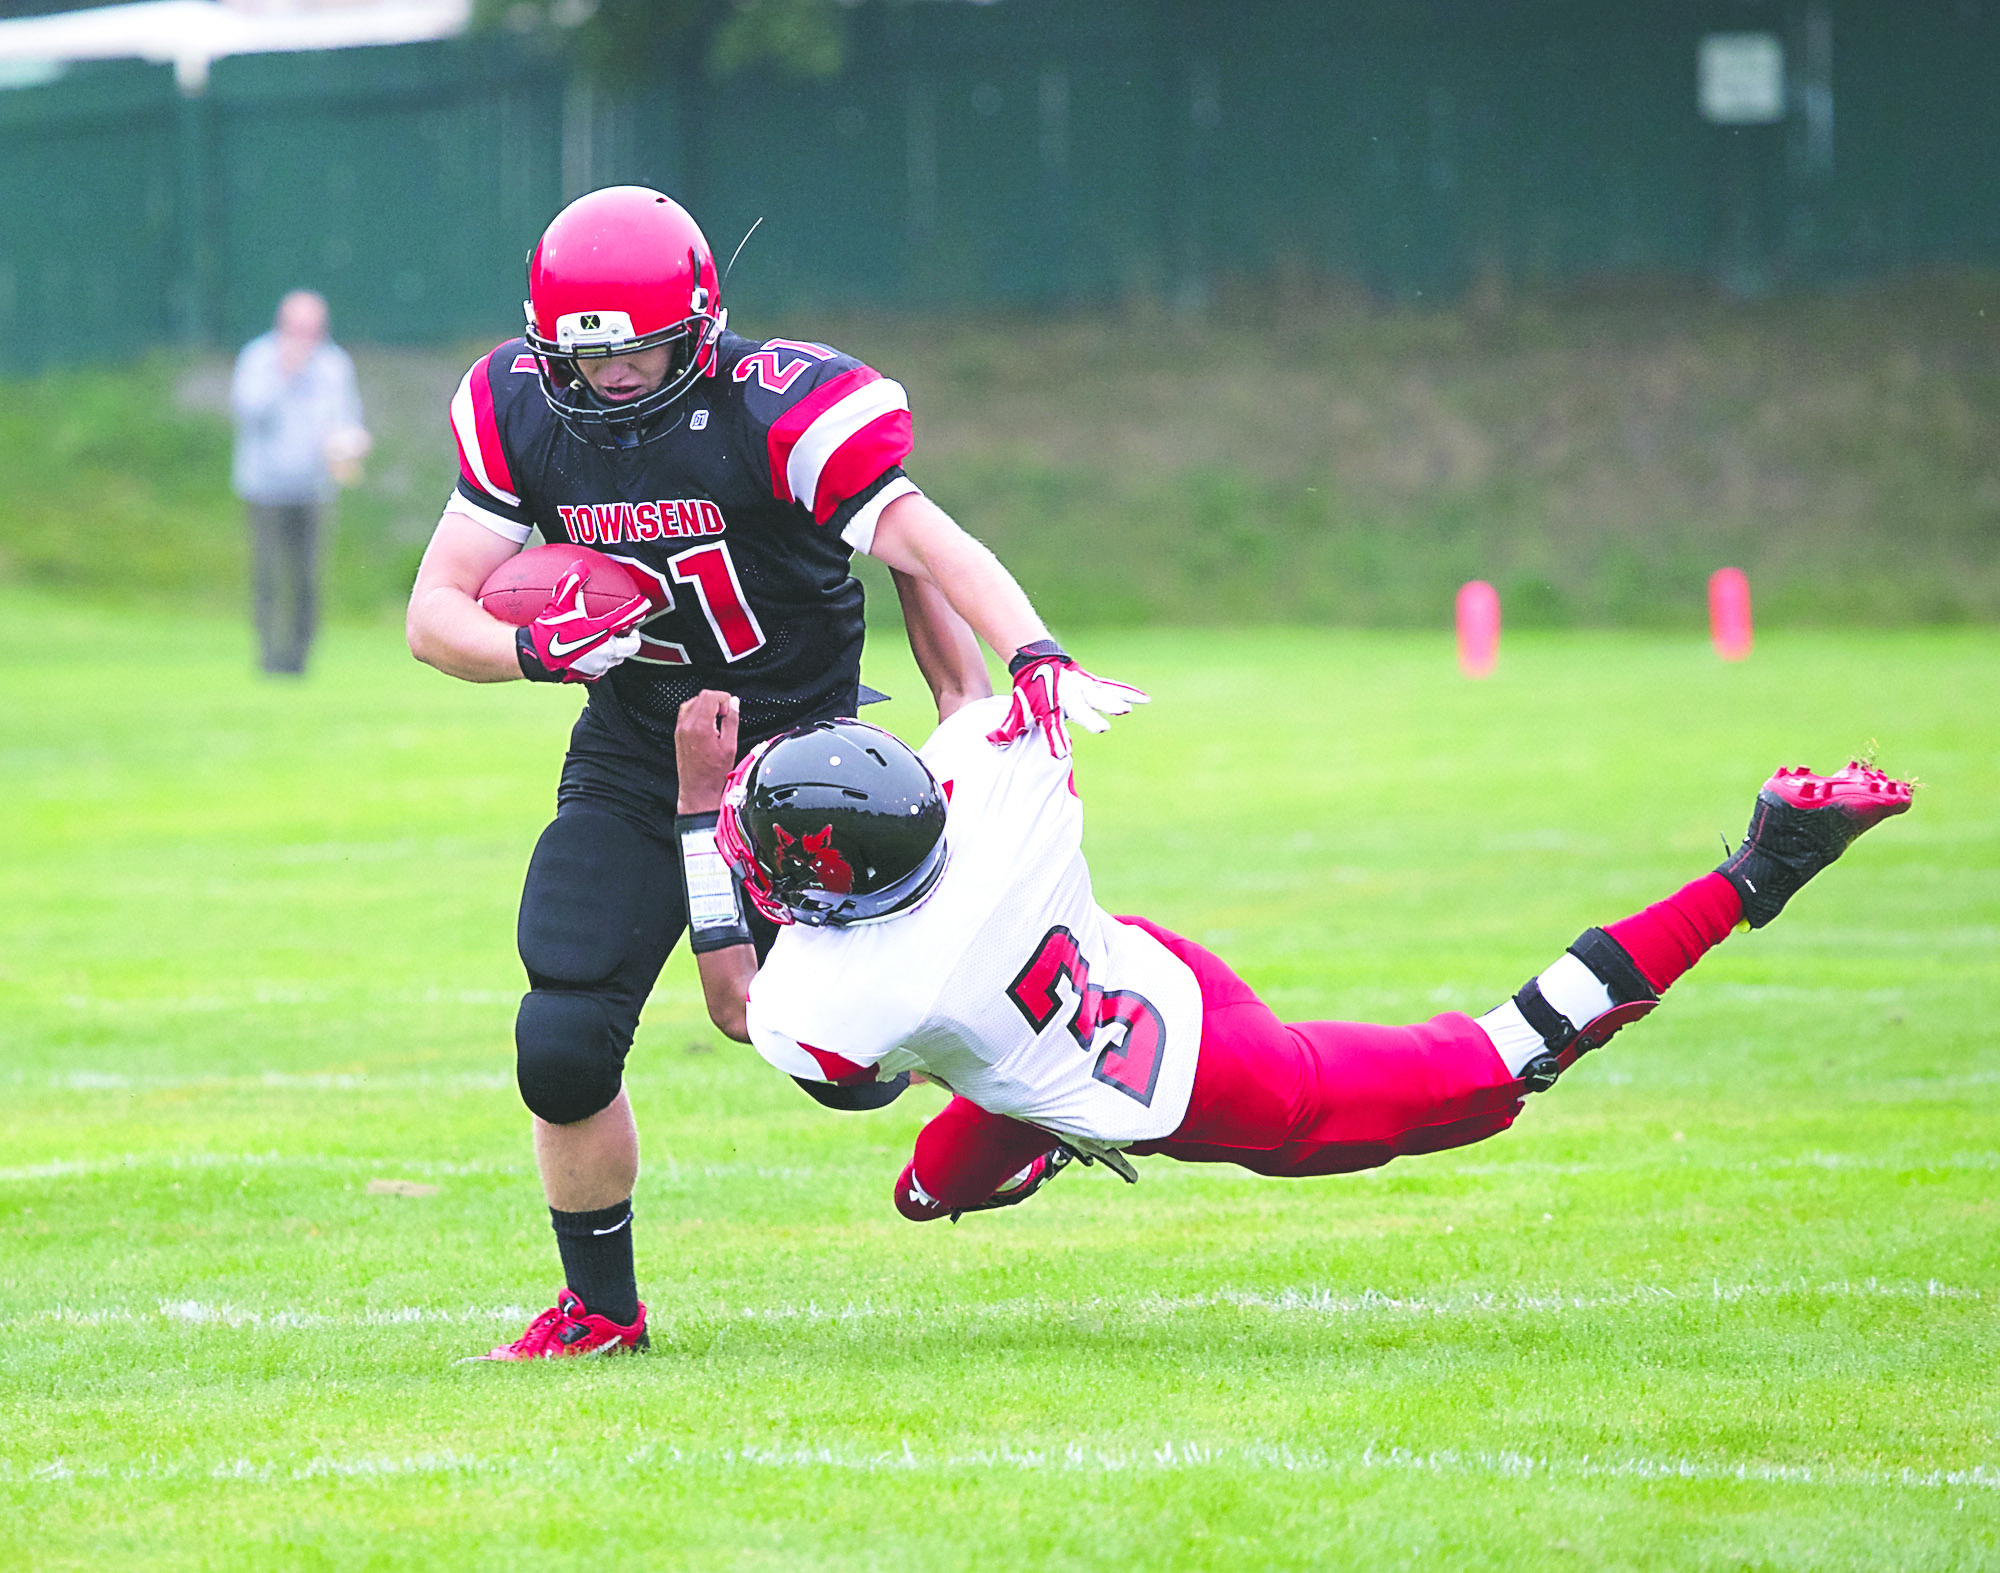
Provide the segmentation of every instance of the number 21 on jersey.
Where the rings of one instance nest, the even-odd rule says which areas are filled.
[[[1120,1040],[1102,1047],[1091,1069],[1092,1077],[1146,1106],[1151,1104],[1162,1063],[1165,1027],[1159,1011],[1141,995],[1125,990],[1105,991],[1089,981],[1088,966],[1073,934],[1065,925],[1055,925],[1045,935],[1031,958],[1007,990],[1008,997],[1036,1032],[1043,1031],[1062,1009],[1057,985],[1065,979],[1077,1000],[1066,1029],[1086,1053],[1095,1048],[1100,1032],[1121,1027]]]
[[[691,587],[725,660],[734,663],[762,648],[768,640],[746,598],[726,542],[716,541],[678,553],[668,561],[666,575],[629,557],[612,554],[622,565],[640,574],[653,586],[653,598],[658,606],[654,619],[672,611],[676,603],[672,582]],[[666,665],[689,665],[690,658],[684,645],[647,636],[643,623],[640,629],[642,643],[638,659]]]
[[[797,378],[813,364],[833,358],[835,351],[826,345],[781,339],[765,340],[761,349],[742,358],[732,372],[733,380],[741,384],[753,376],[765,390],[780,395],[787,393]]]

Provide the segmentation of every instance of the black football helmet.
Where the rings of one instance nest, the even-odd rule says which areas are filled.
[[[839,927],[884,918],[910,909],[928,895],[947,866],[946,799],[935,778],[912,750],[893,734],[857,720],[843,719],[799,726],[759,745],[739,762],[725,786],[717,827],[717,846],[759,911],[776,923]]]

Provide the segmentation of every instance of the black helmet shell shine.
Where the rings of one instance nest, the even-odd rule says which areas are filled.
[[[775,921],[840,927],[890,915],[913,905],[929,892],[946,865],[946,798],[928,768],[899,738],[866,723],[845,719],[813,723],[781,735],[746,758],[726,792],[717,839],[758,908]]]

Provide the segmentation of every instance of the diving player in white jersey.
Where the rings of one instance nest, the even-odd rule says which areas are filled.
[[[1150,933],[1113,919],[1097,905],[1081,847],[1083,810],[1072,786],[1070,761],[1025,738],[1003,751],[987,740],[1009,703],[994,699],[970,703],[938,728],[917,756],[858,722],[832,723],[791,736],[758,764],[833,786],[787,792],[787,809],[802,810],[809,795],[824,796],[827,820],[838,819],[861,778],[870,810],[889,813],[896,830],[931,836],[926,889],[915,887],[908,908],[872,921],[786,927],[749,993],[746,1028],[763,1058],[798,1075],[842,1082],[869,1067],[869,1079],[918,1069],[985,1109],[1029,1121],[1090,1148],[1166,1137],[1181,1123],[1191,1093],[1201,1029],[1201,998],[1193,973]],[[809,832],[799,844],[817,882],[832,890],[857,881],[837,866],[846,837],[838,830],[822,850]],[[733,860],[750,865],[740,814],[730,814],[722,834]],[[761,906],[774,897],[753,884],[752,896]],[[935,835],[945,817],[958,831]],[[801,855],[785,850],[787,873]]]
[[[886,732],[853,720],[814,723],[779,735],[736,762],[737,702],[708,690],[683,705],[677,725],[680,827],[695,930],[737,923],[730,874],[782,931],[761,967],[749,944],[696,950],[709,1011],[719,1028],[791,1075],[853,1088],[919,1070],[956,1095],[924,1129],[894,1191],[898,1210],[917,1221],[1023,1201],[1072,1157],[1101,1160],[1133,1179],[1125,1154],[1230,1163],[1280,1177],[1346,1172],[1495,1135],[1577,1058],[1659,1004],[1660,993],[1741,923],[1760,928],[1859,834],[1911,805],[1910,787],[1856,761],[1832,776],[1782,769],[1761,788],[1744,843],[1720,867],[1643,912],[1583,935],[1550,967],[1480,1019],[1453,1012],[1405,1027],[1329,1022],[1284,1024],[1214,955],[1142,919],[1110,917],[1092,896],[1060,705],[1031,686],[963,707],[916,753]]]

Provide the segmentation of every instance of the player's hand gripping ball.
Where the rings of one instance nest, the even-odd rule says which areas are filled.
[[[651,613],[652,605],[620,563],[587,548],[552,545],[525,551],[501,566],[480,589],[479,602],[491,615],[517,626],[517,655],[523,675],[534,681],[592,682],[638,650],[640,641],[633,629]]]
[[[990,742],[1003,746],[1039,725],[1053,758],[1067,757],[1072,750],[1065,723],[1072,722],[1095,734],[1109,730],[1106,717],[1127,714],[1135,704],[1148,703],[1150,696],[1133,686],[1096,677],[1080,668],[1053,640],[1044,640],[1022,647],[1008,664],[1013,680],[1012,702],[1002,725],[987,735]]]

